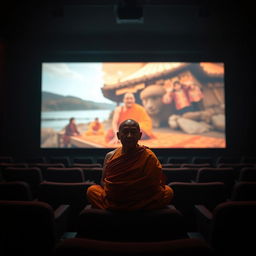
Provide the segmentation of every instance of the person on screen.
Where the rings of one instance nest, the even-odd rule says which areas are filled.
[[[202,92],[198,85],[194,84],[196,83],[192,83],[187,86],[187,92],[189,100],[192,106],[193,111],[199,111],[203,110],[203,101],[202,103],[203,97],[204,97]]]
[[[171,90],[167,90],[166,94],[163,97],[163,101],[165,104],[169,104],[173,101],[174,101],[177,115],[181,115],[187,112],[189,112],[193,111],[191,104],[188,97],[187,91],[181,83],[177,80],[173,82],[173,87]]]
[[[90,123],[88,127],[88,129],[85,133],[85,135],[89,135],[87,136],[94,135],[103,135],[104,133],[104,128],[102,123],[100,122],[98,117],[96,117],[93,122]]]
[[[164,207],[169,204],[173,197],[173,190],[167,185],[165,185],[165,177],[163,173],[161,164],[155,154],[147,147],[139,145],[138,142],[142,135],[139,123],[131,119],[129,119],[122,122],[119,127],[117,134],[118,139],[120,139],[122,146],[106,154],[104,162],[101,181],[101,185],[91,185],[87,190],[87,197],[93,208],[116,210],[135,210],[144,209],[148,210],[153,209],[159,209]]]
[[[133,119],[140,123],[140,124],[142,135],[141,139],[147,139],[156,138],[152,131],[152,121],[151,119],[144,108],[140,105],[135,103],[135,98],[133,94],[131,93],[126,93],[123,98],[123,105],[116,108],[113,115],[112,124],[112,128],[107,131],[106,138],[106,142],[111,144],[115,144],[119,143],[117,136],[118,127],[122,121],[129,119]]]
[[[68,147],[70,143],[70,136],[75,136],[80,135],[80,133],[77,128],[76,121],[75,123],[75,118],[71,117],[73,118],[70,118],[69,123],[65,128],[65,132],[63,137],[63,141],[64,147]]]

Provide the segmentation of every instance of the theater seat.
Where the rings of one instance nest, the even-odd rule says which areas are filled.
[[[6,181],[23,181],[29,184],[33,197],[34,198],[38,197],[37,196],[37,192],[39,184],[43,181],[42,173],[40,169],[36,167],[13,167],[9,167],[5,169],[3,173],[3,176]]]
[[[195,180],[197,175],[198,169],[199,168],[169,168],[163,167],[162,170],[166,177],[166,184],[167,184],[171,182],[190,182],[191,180]]]
[[[242,169],[246,167],[254,167],[254,164],[244,163],[222,163],[217,165],[218,168],[233,168],[235,176],[235,180],[238,180]]]
[[[45,177],[45,181],[56,182],[67,182],[65,183],[71,182],[69,183],[78,182],[84,182],[84,176],[83,172],[81,168],[59,168],[49,167],[45,172],[44,179]]]
[[[189,239],[191,238],[167,241],[153,242],[114,242],[93,240],[81,238],[70,238],[65,240],[58,243],[53,252],[53,256],[95,256],[122,256],[126,255],[137,256],[213,256],[212,250],[207,243],[199,239]]]
[[[102,175],[103,169],[102,167],[98,168],[100,167],[88,168],[89,167],[85,168],[81,167],[81,168],[83,171],[84,175],[84,179],[87,181],[94,182],[96,184],[100,184],[101,179]]]
[[[71,167],[71,162],[69,156],[52,156],[49,158],[49,162],[53,164],[60,163],[64,164],[65,167]]]
[[[241,169],[240,174],[238,178],[238,181],[249,181],[253,182],[254,180],[256,183],[256,167],[252,168],[254,167],[245,167]]]
[[[174,192],[174,196],[171,204],[175,206],[183,215],[186,222],[187,228],[188,226],[189,231],[197,231],[195,210],[194,209],[195,205],[202,204],[206,205],[210,209],[215,209],[216,205],[222,202],[226,201],[225,186],[223,182],[211,182],[203,183],[175,182],[167,184],[172,188]]]
[[[72,232],[76,231],[77,223],[78,216],[81,211],[88,203],[86,195],[86,191],[91,184],[87,182],[77,183],[72,183],[50,182],[45,181],[40,184],[38,191],[38,200],[49,204],[54,208],[52,209],[57,209],[61,205],[69,205],[69,213],[67,227],[68,227],[68,231]]]
[[[191,157],[187,157],[183,156],[185,157],[167,157],[167,159],[166,163],[169,164],[178,164],[191,163],[192,159]]]
[[[216,161],[215,157],[207,156],[195,156],[193,157],[192,158],[192,163],[195,164],[205,164],[205,163],[209,164],[213,167],[217,166],[216,165]]]
[[[0,200],[15,200],[20,201],[18,200],[25,201],[31,201],[33,198],[32,193],[30,187],[26,182],[20,181],[13,181],[11,182],[0,182]]]
[[[179,167],[184,168],[197,168],[197,169],[205,167],[211,167],[211,164],[209,163],[184,163],[186,164],[181,164],[181,166]]]
[[[89,164],[83,163],[75,163],[71,166],[73,167],[84,168],[102,168],[102,164],[98,163],[93,163]]]
[[[90,164],[95,163],[95,161],[94,157],[90,156],[86,156],[88,157],[74,157],[72,161],[72,165],[78,163]]]
[[[56,244],[56,242],[61,235],[56,231],[57,227],[54,212],[50,205],[42,202],[32,201],[0,201],[0,217],[1,221],[0,236],[0,242],[1,254],[6,255],[39,255],[41,256],[50,255]],[[61,218],[62,215],[59,211],[58,218]]]
[[[45,174],[48,168],[63,168],[66,166],[62,163],[32,163],[27,165],[30,167],[35,167],[40,168],[41,172],[42,172],[43,180],[45,180],[45,175],[47,174]]]
[[[201,233],[209,244],[214,250],[217,255],[252,255],[255,250],[255,237],[256,223],[255,219],[256,213],[256,201],[242,201],[236,202],[232,201],[219,204],[212,212],[203,210],[199,208],[201,214],[201,218],[199,224],[202,229],[207,222],[209,224],[208,229],[202,230],[201,228],[202,233]]]
[[[231,197],[231,201],[256,201],[256,182],[249,182],[243,181],[245,182],[239,182],[235,184]]]
[[[176,209],[172,207],[167,207],[163,209],[147,211],[145,210],[128,212],[114,211],[99,209],[95,209],[87,206],[80,214],[78,221],[77,237],[111,241],[127,241],[131,242],[138,241],[142,242],[149,241],[156,241],[187,238],[187,231],[182,214]]]
[[[235,173],[233,169],[234,168],[212,168],[206,167],[204,168],[200,168],[198,171],[195,181],[199,183],[202,182],[204,183],[209,182],[223,182],[225,186],[225,189],[227,196],[230,196],[233,186],[235,182]]]

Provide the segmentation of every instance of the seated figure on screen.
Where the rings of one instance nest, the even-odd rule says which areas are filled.
[[[64,147],[69,147],[70,143],[70,136],[75,136],[80,135],[80,133],[77,128],[76,121],[75,123],[75,118],[71,117],[73,118],[70,118],[69,123],[65,128],[65,132],[63,136],[63,141]]]
[[[187,86],[187,92],[189,100],[192,106],[192,110],[195,111],[199,111],[203,110],[203,98],[204,96],[201,90],[198,85],[194,84],[196,83],[192,83]]]
[[[149,210],[162,208],[169,204],[173,196],[173,191],[169,186],[165,185],[165,177],[162,171],[162,167],[156,155],[147,147],[139,145],[138,142],[142,135],[139,123],[131,119],[129,119],[122,122],[119,127],[117,134],[118,139],[120,139],[122,146],[106,154],[104,162],[101,185],[91,185],[87,191],[87,197],[93,208],[96,208],[114,210],[125,210],[129,211],[143,209]]]
[[[147,139],[156,138],[152,131],[152,121],[151,119],[144,108],[140,105],[135,103],[135,98],[133,94],[131,93],[127,93],[124,95],[123,102],[124,103],[122,106],[118,106],[114,111],[112,122],[112,128],[108,130],[107,134],[106,135],[106,142],[112,144],[116,144],[119,142],[117,136],[118,127],[122,121],[129,119],[133,119],[140,123],[140,124],[142,135],[141,139]]]
[[[90,123],[88,127],[88,129],[85,133],[85,135],[89,135],[87,136],[94,135],[103,135],[104,133],[104,127],[102,123],[100,122],[98,117],[96,117],[93,122]]]
[[[173,87],[167,90],[166,94],[163,97],[163,101],[165,104],[169,104],[173,101],[174,101],[176,110],[176,113],[174,114],[180,115],[184,114],[184,113],[193,111],[187,92],[187,90],[184,85],[183,85],[177,80],[173,82]]]

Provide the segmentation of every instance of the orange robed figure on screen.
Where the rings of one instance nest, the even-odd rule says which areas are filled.
[[[98,120],[100,119],[96,117],[94,121],[89,124],[88,129],[85,133],[85,135],[103,135],[104,133],[104,129],[103,124]]]
[[[162,171],[162,167],[158,159],[152,151],[147,147],[138,145],[138,141],[142,135],[139,124],[134,120],[129,119],[121,123],[117,135],[118,139],[120,139],[122,146],[108,153],[105,158],[101,182],[101,185],[91,185],[87,191],[87,197],[93,208],[96,208],[114,210],[134,210],[145,209],[149,210],[162,208],[169,204],[173,196],[173,191],[169,186],[165,185],[165,177]]]
[[[140,139],[145,139],[156,138],[154,134],[152,132],[152,121],[151,119],[144,108],[140,105],[135,103],[135,98],[133,94],[131,93],[126,93],[124,96],[123,101],[124,105],[120,106],[117,107],[114,112],[112,123],[112,128],[107,132],[106,137],[106,142],[111,144],[115,144],[118,143],[118,139],[116,135],[119,126],[124,120],[131,119],[135,120],[139,122],[142,134],[142,138]]]

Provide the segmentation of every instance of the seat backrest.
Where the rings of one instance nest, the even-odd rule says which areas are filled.
[[[32,156],[31,157],[27,157],[23,160],[27,163],[46,163],[46,158],[43,156]]]
[[[196,168],[162,168],[164,175],[165,173],[166,179],[166,184],[170,183],[171,182],[190,182],[190,181],[195,179],[197,174],[198,169]]]
[[[239,177],[238,176],[238,181],[256,181],[256,167],[245,167],[241,169]]]
[[[101,179],[102,175],[103,169],[102,167],[95,167],[93,168],[82,168],[84,175],[84,177],[86,181],[90,181],[96,183],[96,184],[100,184]]]
[[[176,256],[190,256],[194,255],[201,256],[213,256],[213,252],[207,243],[199,239],[194,238],[180,239],[175,240],[171,241],[149,242],[116,242],[93,240],[82,238],[69,238],[59,243],[56,247],[54,251],[53,256],[68,256],[72,255],[81,256],[87,255],[108,256],[118,256],[122,255],[141,256],[165,256],[169,255]]]
[[[216,208],[216,205],[226,200],[225,185],[221,182],[209,182],[205,183],[191,182],[193,183],[187,182],[172,182],[168,184],[174,190],[174,196],[172,200],[172,204],[176,206],[179,209],[190,209],[197,204],[201,204],[205,205],[210,209]]]
[[[216,205],[226,200],[225,185],[221,182],[198,183],[184,182],[173,182],[168,184],[174,190],[174,196],[171,202],[183,215],[189,230],[192,231],[196,230],[196,216],[194,210],[195,205],[199,204],[203,204],[209,209],[215,209]]]
[[[72,160],[72,165],[76,163],[81,163],[90,164],[95,163],[95,159],[91,156],[86,156],[88,157],[74,157]]]
[[[61,163],[64,164],[65,167],[71,167],[71,161],[69,157],[67,156],[52,156],[49,158],[49,162],[53,164],[57,163]]]
[[[182,168],[198,168],[207,167],[211,167],[211,164],[209,163],[184,163],[186,164],[182,164],[181,167]]]
[[[242,162],[245,163],[251,163],[256,164],[256,155],[250,155],[252,156],[246,155],[242,157]]]
[[[73,167],[84,168],[102,168],[102,164],[98,163],[84,164],[86,163],[75,163],[71,166]]]
[[[16,167],[21,168],[27,168],[28,166],[28,164],[24,163],[0,163],[0,171],[3,173],[5,169],[9,167],[13,167],[18,168]]]
[[[69,230],[76,230],[78,216],[81,211],[88,203],[86,195],[86,191],[91,184],[87,182],[78,183],[78,182],[74,183],[70,183],[50,182],[45,181],[40,184],[38,191],[38,200],[45,202],[51,205],[55,209],[61,205],[69,205],[69,212],[68,223],[67,223]]]
[[[255,219],[256,213],[256,201],[243,201],[239,202],[225,202],[217,206],[213,212],[212,226],[211,239],[211,244],[218,254],[219,255],[231,255],[234,253],[242,253],[242,255],[250,255],[255,249],[255,237],[256,223]]]
[[[244,163],[221,163],[216,167],[221,168],[233,168],[235,174],[235,178],[237,181],[240,175],[241,170],[246,167],[254,167],[254,164]]]
[[[43,180],[45,179],[45,173],[48,168],[65,168],[65,165],[62,163],[30,163],[32,164],[27,164],[31,167],[35,167],[40,168],[41,172],[42,172]]]
[[[183,156],[185,157],[167,157],[167,162],[165,163],[169,164],[167,163],[179,164],[177,163],[181,164],[186,163],[191,163],[192,160],[191,157],[187,157]]]
[[[32,200],[33,197],[32,194],[30,187],[28,184],[28,183],[21,181],[13,181],[11,182],[1,182],[0,185],[0,200],[15,200],[28,201]]]
[[[208,156],[196,156],[192,157],[192,163],[195,164],[205,164],[205,163],[209,164],[213,167],[215,167],[216,163],[216,158],[211,156],[207,157]]]
[[[105,156],[97,156],[95,160],[97,164],[98,163],[102,165],[101,166],[104,164]]]
[[[52,182],[44,181],[39,185],[38,194],[38,199],[39,201],[43,201],[48,203],[55,208],[61,204],[77,205],[81,207],[81,209],[85,207],[88,203],[86,195],[86,192],[88,188],[91,184],[87,182],[76,183],[72,183]]]
[[[117,241],[158,241],[172,239],[177,239],[187,237],[186,229],[182,214],[174,208],[167,208],[157,210],[145,211],[122,212],[118,211],[113,211],[101,209],[85,208],[80,214],[78,224],[77,237],[82,237],[100,240]]]
[[[216,158],[216,166],[221,163],[240,163],[242,162],[242,158],[243,157],[239,156],[233,155],[235,156],[220,156]]]
[[[42,173],[40,169],[36,167],[29,167],[25,168],[21,167],[9,167],[5,169],[3,173],[4,179],[7,181],[23,181],[29,184],[30,187],[32,192],[33,197],[36,197],[37,195],[37,190],[39,185],[43,180]]]
[[[69,167],[71,168],[58,168],[50,167],[45,171],[45,175],[44,179],[47,181],[58,182],[72,182],[70,183],[77,182],[84,182],[84,176],[83,172],[81,168],[75,168]]]
[[[235,182],[235,173],[233,169],[234,168],[221,168],[215,167],[217,168],[200,168],[198,171],[196,179],[196,182],[223,182],[225,185],[227,194],[230,195],[232,189]]]
[[[256,201],[256,182],[239,182],[235,184],[232,192],[231,199],[233,201]]]
[[[53,210],[47,203],[32,201],[0,201],[0,213],[1,225],[0,234],[1,252],[5,255],[13,255],[12,253],[23,255],[48,255],[53,249],[56,242],[54,216]]]

